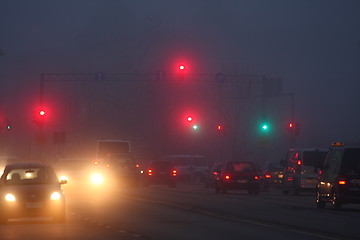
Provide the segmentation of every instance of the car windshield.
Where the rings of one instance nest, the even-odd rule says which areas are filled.
[[[114,159],[110,159],[106,161],[106,164],[108,164],[115,167],[135,167],[135,163],[134,159],[128,158],[112,158]]]
[[[18,169],[14,169],[9,171],[4,178],[6,185],[20,185],[41,184],[53,184],[58,182],[56,175],[52,169],[50,168],[22,168]]]
[[[234,162],[230,162],[229,164],[228,162],[227,168],[226,170],[238,172],[251,172],[255,171],[254,166],[250,163]]]
[[[353,149],[347,149],[344,151],[343,160],[341,164],[340,171],[341,173],[360,174],[360,148],[355,148]]]
[[[303,154],[303,165],[307,166],[318,167],[322,166],[322,164],[327,154],[327,152],[325,151],[305,151]]]

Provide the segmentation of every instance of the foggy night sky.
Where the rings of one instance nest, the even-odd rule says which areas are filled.
[[[111,0],[70,0],[58,1],[24,0],[3,0],[0,4],[0,49],[4,52],[0,59],[0,108],[11,117],[18,118],[27,103],[37,96],[39,77],[42,72],[107,72],[138,71],[147,72],[159,69],[178,58],[190,59],[196,71],[209,73],[224,72],[254,73],[284,79],[284,92],[295,93],[295,117],[301,124],[301,142],[305,145],[330,143],[335,140],[360,142],[360,122],[360,0],[335,1],[331,0],[190,0],[176,1],[166,0],[160,1],[138,0],[129,1]]]

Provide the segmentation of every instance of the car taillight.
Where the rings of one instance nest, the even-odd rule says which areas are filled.
[[[153,173],[151,169],[148,169],[148,174],[150,177]]]
[[[254,176],[255,181],[256,180],[259,180],[261,178],[258,176]]]
[[[271,178],[271,177],[270,173],[266,172],[264,176],[266,178]]]
[[[294,180],[294,178],[292,177],[287,177],[287,179],[285,180],[289,181],[289,182]]]
[[[227,175],[224,177],[226,180],[230,180],[230,177],[231,176]]]
[[[299,165],[303,164],[302,163],[301,160],[298,160],[297,163]]]
[[[346,181],[344,180],[339,180],[338,183],[340,185],[346,185]]]
[[[177,176],[177,171],[175,170],[172,171],[172,176]]]

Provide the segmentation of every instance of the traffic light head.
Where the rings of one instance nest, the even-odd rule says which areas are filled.
[[[33,112],[33,122],[39,126],[43,126],[45,124],[46,116],[47,118],[46,110],[43,108],[39,108],[41,109],[38,109],[34,111]]]
[[[178,74],[179,80],[184,80],[185,76],[186,68],[184,64],[180,64],[179,66],[178,64]]]
[[[6,128],[7,130],[11,130],[12,128],[12,122],[11,121],[7,121]]]

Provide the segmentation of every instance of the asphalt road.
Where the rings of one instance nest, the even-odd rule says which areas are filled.
[[[165,186],[152,186],[145,188],[122,188],[118,187],[90,189],[79,187],[75,189],[70,186],[63,186],[67,199],[67,221],[63,223],[53,223],[49,218],[33,218],[11,219],[8,224],[0,226],[0,239],[125,239],[149,239],[160,240],[165,239],[272,239],[283,240],[310,239],[330,239],[334,240],[347,239],[359,239],[360,230],[358,224],[360,217],[360,207],[356,205],[345,205],[343,210],[339,211],[330,208],[326,209],[315,209],[315,197],[311,194],[285,196],[275,189],[259,195],[249,195],[244,191],[234,191],[227,194],[215,194],[213,190],[204,188],[203,185],[181,184],[176,189]]]

